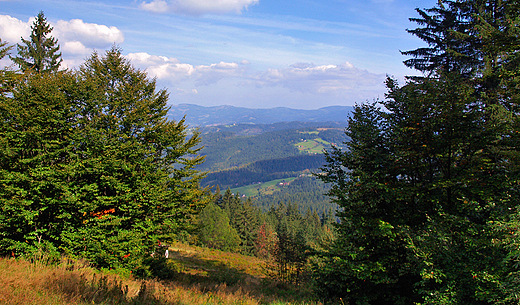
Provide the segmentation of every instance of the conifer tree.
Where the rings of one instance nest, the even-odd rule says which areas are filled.
[[[515,86],[519,43],[517,33],[520,12],[516,2],[500,1],[443,1],[434,8],[419,12],[422,18],[412,19],[425,27],[410,31],[426,42],[428,47],[406,52],[414,57],[404,63],[425,73],[425,77],[411,78],[401,87],[392,78],[387,81],[388,94],[385,100],[380,102],[385,111],[375,104],[358,105],[345,133],[351,138],[347,152],[332,148],[327,154],[326,175],[320,176],[324,181],[333,183],[330,195],[340,207],[337,239],[315,267],[319,291],[323,296],[353,303],[376,304],[469,304],[508,303],[514,299],[511,288],[518,279],[518,266],[511,250],[518,244],[518,238],[510,235],[518,225],[516,214],[519,172],[518,161],[518,90]]]
[[[115,46],[103,56],[94,53],[78,72],[60,71],[53,73],[26,73],[22,81],[15,84],[12,95],[0,99],[1,140],[0,153],[0,227],[0,253],[24,254],[44,245],[67,253],[85,258],[98,267],[135,269],[142,268],[143,259],[151,254],[158,241],[170,241],[183,230],[195,230],[194,217],[204,208],[206,190],[199,185],[202,174],[194,168],[203,161],[196,147],[199,140],[198,132],[188,136],[184,120],[170,121],[166,119],[168,95],[165,90],[156,90],[155,80],[150,80],[144,72],[135,69]]]
[[[232,207],[231,212],[231,223],[238,233],[240,237],[241,241],[240,247],[242,252],[248,254],[253,254],[255,250],[255,245],[256,235],[259,224],[258,210],[253,207],[250,197],[244,201],[240,200]]]
[[[11,87],[12,87],[15,76],[14,72],[12,71],[11,71],[10,67],[4,67],[0,72],[0,94],[10,91]],[[0,59],[2,59],[7,56],[9,55],[9,53],[13,47],[13,46],[8,45],[8,42],[4,41],[0,38]]]
[[[60,47],[56,38],[49,36],[53,29],[47,21],[42,10],[37,16],[31,27],[32,30],[30,39],[24,39],[22,36],[22,44],[17,44],[18,52],[18,57],[10,57],[19,67],[23,72],[34,71],[38,73],[47,72],[53,72],[57,71],[62,61],[61,57],[61,53],[58,53]]]
[[[237,251],[239,248],[241,240],[237,232],[230,224],[229,218],[225,212],[212,202],[205,207],[200,216],[200,230],[199,235],[202,243],[208,247],[219,249],[225,251]]]

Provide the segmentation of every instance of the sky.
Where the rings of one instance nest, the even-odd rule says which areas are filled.
[[[28,39],[35,16],[42,10],[53,29],[52,35],[58,39],[63,60],[62,68],[77,69],[94,51],[102,54],[113,46],[118,46],[134,67],[147,71],[149,76],[156,79],[158,88],[168,90],[170,105],[186,103],[208,106],[228,105],[251,108],[287,107],[297,109],[315,109],[335,105],[348,106],[385,97],[384,81],[387,75],[398,79],[403,84],[405,75],[418,75],[417,71],[406,68],[402,62],[407,58],[399,52],[424,46],[424,42],[405,31],[417,27],[408,18],[418,16],[415,8],[430,8],[436,4],[436,0],[148,0],[80,0],[0,0],[0,38],[12,45],[19,43],[21,37]],[[10,65],[9,59],[0,60],[0,66]],[[15,47],[10,55],[17,55]]]

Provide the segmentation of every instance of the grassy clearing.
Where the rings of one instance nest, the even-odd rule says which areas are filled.
[[[314,153],[318,154],[319,153],[323,153],[323,150],[329,147],[330,147],[330,143],[320,138],[317,138],[312,140],[308,140],[294,144],[298,149],[301,152]]]
[[[64,260],[56,267],[37,262],[33,263],[25,260],[18,260],[0,257],[0,304],[40,304],[44,305],[87,304],[154,304],[159,305],[174,304],[178,305],[221,304],[241,304],[245,305],[270,304],[322,304],[312,301],[310,292],[305,287],[293,287],[272,282],[263,275],[262,270],[263,262],[259,259],[242,255],[175,243],[170,248],[170,261],[183,266],[174,280],[166,281],[152,280],[144,281],[109,273],[100,272],[89,267],[85,262]]]
[[[296,177],[290,177],[292,178],[287,178],[274,180],[263,183],[258,184],[254,184],[232,189],[231,190],[234,194],[238,193],[249,197],[253,197],[261,195],[268,195],[272,193],[281,189],[280,183],[284,183],[285,182],[289,183],[296,179]]]

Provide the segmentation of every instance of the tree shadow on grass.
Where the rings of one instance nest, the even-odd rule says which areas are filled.
[[[142,281],[139,290],[133,296],[129,295],[129,291],[128,287],[114,277],[96,275],[95,273],[90,275],[67,272],[59,275],[53,274],[49,279],[47,283],[46,288],[52,291],[58,292],[66,298],[71,304],[80,301],[92,304],[127,305],[135,305],[139,304],[150,305],[159,305],[168,304],[158,299],[154,294],[154,286],[152,281]]]
[[[173,260],[182,266],[180,271],[175,275],[174,279],[181,282],[193,284],[202,284],[217,285],[226,284],[227,286],[242,285],[255,281],[254,277],[248,274],[244,271],[223,263],[217,260],[203,259],[197,254],[191,254],[181,251],[169,251],[169,260]]]

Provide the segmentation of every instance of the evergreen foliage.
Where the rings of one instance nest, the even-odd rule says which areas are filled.
[[[16,77],[16,75],[10,67],[3,67],[0,71],[0,94],[4,94],[11,91],[12,86],[14,81]],[[0,60],[9,55],[10,51],[12,50],[13,46],[8,43],[9,42],[3,41],[0,37]]]
[[[145,73],[132,67],[115,46],[103,56],[94,53],[77,72],[59,71],[26,74],[21,81],[16,82],[11,93],[1,97],[0,112],[1,121],[0,172],[1,189],[0,230],[0,253],[22,255],[43,247],[52,247],[64,252],[86,258],[98,267],[135,269],[142,268],[143,258],[152,253],[157,242],[172,240],[179,232],[193,228],[192,217],[203,209],[206,191],[199,186],[201,175],[194,167],[204,160],[197,155],[198,133],[188,137],[183,119],[177,122],[166,120],[168,94],[163,90],[156,91],[155,81],[149,79]]]
[[[223,210],[213,203],[210,203],[205,207],[200,216],[200,230],[199,234],[200,240],[203,244],[209,247],[219,249],[225,251],[238,251],[241,240],[236,230],[230,225],[230,221],[228,215]]]
[[[287,129],[271,131],[256,135],[248,136],[241,135],[237,132],[233,132],[234,128],[222,128],[217,132],[205,133],[201,142],[204,147],[201,154],[206,156],[206,162],[198,169],[215,171],[227,169],[235,167],[242,167],[255,162],[262,162],[272,160],[280,160],[291,157],[303,155],[294,145],[305,140],[312,140],[318,138],[330,140],[338,145],[345,141],[344,134],[340,128],[307,128],[303,127],[299,129]],[[249,125],[250,129],[258,125]],[[295,161],[288,160],[289,165]],[[262,126],[257,127],[259,130]]]
[[[266,182],[274,180],[295,177],[304,172],[314,171],[318,171],[320,167],[324,162],[324,157],[321,153],[317,155],[301,155],[276,159],[263,160],[254,162],[238,168],[233,168],[225,170],[208,173],[206,177],[201,182],[204,186],[217,185],[222,188],[230,187],[234,188],[261,182]]]
[[[283,186],[280,190],[267,195],[262,195],[254,198],[254,204],[263,211],[265,212],[269,211],[271,207],[276,206],[281,203],[287,204],[289,202],[297,203],[301,213],[304,213],[310,209],[321,215],[325,214],[330,210],[336,210],[337,205],[331,201],[326,194],[330,189],[331,185],[323,183],[323,182],[313,177],[304,176],[294,179],[289,185]]]
[[[513,287],[518,279],[517,251],[513,247],[518,244],[516,236],[518,196],[518,96],[516,84],[517,54],[520,47],[517,34],[520,17],[517,3],[506,1],[440,1],[435,8],[419,12],[422,18],[411,19],[424,27],[409,31],[427,43],[428,47],[404,53],[413,56],[406,64],[426,73],[425,77],[411,78],[401,87],[392,79],[387,79],[388,97],[381,103],[383,110],[375,102],[357,106],[346,131],[350,139],[347,152],[332,148],[326,155],[327,161],[321,179],[334,185],[329,194],[340,207],[337,239],[314,266],[318,292],[324,297],[359,304],[502,304],[519,301]]]
[[[60,47],[59,46],[56,38],[49,36],[53,29],[47,21],[43,12],[40,12],[37,16],[31,27],[32,30],[30,40],[21,38],[23,44],[17,44],[18,53],[18,57],[11,57],[14,63],[18,65],[23,72],[34,71],[38,73],[47,72],[53,72],[57,71],[62,61],[61,57],[61,53],[58,53]]]
[[[244,198],[237,194],[232,194],[229,188],[222,195],[218,189],[212,202],[201,215],[200,220],[199,240],[204,245],[222,250],[237,251],[244,254],[257,256],[267,260],[266,271],[268,275],[277,280],[285,283],[300,284],[308,281],[309,277],[308,260],[317,250],[321,249],[333,239],[333,234],[331,230],[331,220],[322,221],[317,212],[309,209],[303,214],[299,205],[292,202],[273,205],[267,213],[263,213],[255,207],[249,198]],[[323,215],[325,220],[330,216]],[[236,239],[231,235],[238,234]],[[229,229],[234,233],[228,234]],[[218,229],[216,223],[221,224]]]

